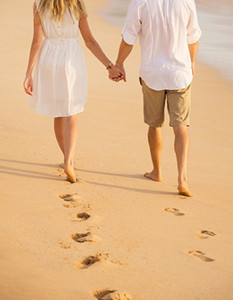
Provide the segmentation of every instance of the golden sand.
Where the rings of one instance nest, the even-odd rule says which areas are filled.
[[[0,2],[0,27],[2,42],[0,61],[1,71],[0,88],[1,92],[0,113],[0,197],[1,204],[0,217],[0,298],[9,300],[34,299],[75,299],[82,300],[109,297],[126,297],[138,300],[184,300],[188,299],[231,300],[233,292],[232,277],[233,262],[232,193],[232,100],[233,88],[213,70],[201,64],[197,65],[193,89],[192,114],[190,131],[191,143],[189,169],[189,183],[195,197],[190,198],[176,194],[177,176],[175,156],[173,148],[173,132],[167,125],[163,130],[165,141],[162,163],[164,181],[158,183],[143,177],[144,172],[152,167],[147,142],[147,129],[142,116],[142,97],[138,77],[140,54],[138,44],[126,64],[128,82],[115,83],[109,81],[105,68],[85,49],[89,78],[88,101],[85,112],[80,115],[78,148],[75,173],[79,180],[84,180],[84,184],[67,184],[65,174],[58,166],[62,158],[53,135],[53,119],[37,115],[27,106],[27,99],[22,87],[32,34],[32,2],[28,0],[16,1],[10,0]],[[105,23],[96,13],[108,2],[87,0],[90,25],[96,38],[113,61],[116,56],[121,30]],[[84,234],[88,232],[99,237],[92,242],[84,241],[80,243],[72,239],[72,234]],[[195,235],[208,236],[208,239],[196,238]],[[206,232],[213,232],[216,236],[207,235]],[[58,196],[67,195],[66,199]]]

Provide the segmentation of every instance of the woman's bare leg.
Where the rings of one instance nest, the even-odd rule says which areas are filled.
[[[73,183],[76,182],[76,178],[74,172],[74,157],[76,149],[78,133],[78,123],[77,125],[78,118],[78,114],[67,117],[64,117],[64,166],[64,170],[67,176],[67,180]]]
[[[54,118],[54,130],[56,139],[59,146],[64,156],[64,118],[60,117],[58,118]]]

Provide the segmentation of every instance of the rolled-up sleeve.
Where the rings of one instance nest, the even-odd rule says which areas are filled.
[[[190,16],[187,28],[187,38],[188,44],[193,44],[197,42],[201,37],[202,33],[198,22],[196,6],[194,0],[191,0],[190,3]]]
[[[128,10],[128,11],[125,24],[121,34],[122,34],[122,37],[126,43],[130,45],[134,45],[136,42],[139,36],[139,34],[141,30],[142,23],[141,16],[141,7],[137,0],[131,0]]]

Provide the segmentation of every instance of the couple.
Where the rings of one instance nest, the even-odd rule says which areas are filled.
[[[59,146],[64,155],[64,170],[67,176],[67,180],[73,183],[77,181],[74,172],[74,160],[77,138],[77,122],[78,114],[84,110],[87,93],[87,79],[85,59],[77,37],[80,31],[87,47],[106,68],[109,74],[109,78],[115,81],[126,80],[124,62],[131,52],[136,40],[140,38],[141,56],[140,81],[142,88],[144,103],[144,121],[149,125],[148,138],[153,166],[153,170],[144,176],[155,181],[162,181],[161,166],[161,155],[163,143],[161,129],[164,125],[164,109],[166,100],[170,119],[170,126],[174,129],[175,139],[175,151],[177,159],[178,173],[178,193],[190,197],[192,196],[187,183],[187,166],[189,142],[188,132],[191,96],[191,84],[194,74],[195,64],[201,32],[198,23],[195,4],[194,0],[131,0],[124,28],[122,32],[122,40],[115,66],[106,56],[92,34],[88,24],[85,6],[82,0],[36,0],[33,7],[34,23],[34,33],[24,87],[26,93],[30,95],[29,105],[36,108],[37,113],[52,116],[54,120],[54,131]],[[36,65],[33,80],[31,74]]]

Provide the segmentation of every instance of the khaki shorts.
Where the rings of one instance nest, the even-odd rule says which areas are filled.
[[[170,126],[174,127],[183,125],[188,126],[190,125],[189,120],[190,111],[191,103],[191,83],[187,88],[176,90],[167,90],[157,91],[152,89],[147,86],[143,80],[140,80],[142,87],[144,102],[144,120],[149,126],[156,127],[163,127],[165,124],[165,116],[164,112],[166,99],[167,99],[167,105],[168,111],[170,118]]]

